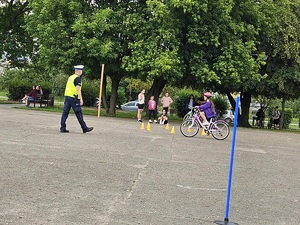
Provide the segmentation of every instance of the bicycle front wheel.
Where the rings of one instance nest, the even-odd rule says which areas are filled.
[[[190,111],[183,117],[183,121],[189,120],[193,118],[193,114],[192,111]]]
[[[180,132],[186,137],[193,137],[198,133],[200,128],[199,127],[199,126],[197,122],[190,119],[188,120],[183,121],[183,122],[180,126]]]
[[[210,129],[210,131],[213,137],[218,140],[222,140],[226,139],[229,135],[230,131],[229,127],[227,123],[221,120],[219,121],[215,121],[212,125]]]

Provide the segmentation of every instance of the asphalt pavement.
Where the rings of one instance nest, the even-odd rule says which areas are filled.
[[[0,105],[0,197],[0,224],[25,225],[124,225],[211,225],[216,220],[223,220],[225,215],[229,164],[232,145],[232,132],[226,140],[219,141],[210,136],[203,136],[199,133],[196,137],[186,138],[179,132],[179,124],[170,122],[168,131],[164,125],[152,124],[149,131],[145,128],[141,130],[141,124],[134,119],[126,119],[84,116],[87,125],[95,127],[92,132],[83,134],[74,115],[70,115],[67,121],[67,128],[71,133],[59,133],[60,113],[55,113],[17,109],[8,106]],[[232,185],[229,213],[229,221],[244,225],[297,225],[300,219],[300,139],[298,134],[272,130],[266,130],[238,128],[236,138]],[[175,133],[170,132],[174,126]]]

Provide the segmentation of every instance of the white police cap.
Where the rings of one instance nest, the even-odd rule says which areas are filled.
[[[75,68],[73,69],[78,70],[83,70],[84,66],[82,65],[77,65],[73,67]]]

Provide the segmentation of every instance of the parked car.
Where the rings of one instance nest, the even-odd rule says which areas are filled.
[[[230,123],[234,121],[234,115],[232,111],[233,110],[226,110],[226,114],[224,114],[222,115],[222,119],[223,119],[228,123]]]
[[[131,101],[126,103],[122,105],[121,104],[121,109],[125,111],[137,111],[138,109],[138,100],[134,100],[136,101]]]

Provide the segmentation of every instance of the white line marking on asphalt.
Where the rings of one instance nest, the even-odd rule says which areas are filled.
[[[239,147],[237,147],[236,150],[241,151],[250,152],[257,153],[266,154],[266,151],[265,151],[261,149],[257,149],[253,148],[254,149]]]
[[[198,190],[213,191],[226,191],[226,189],[222,189],[210,188],[201,188],[189,186],[177,185],[177,187],[178,187],[191,190]]]

